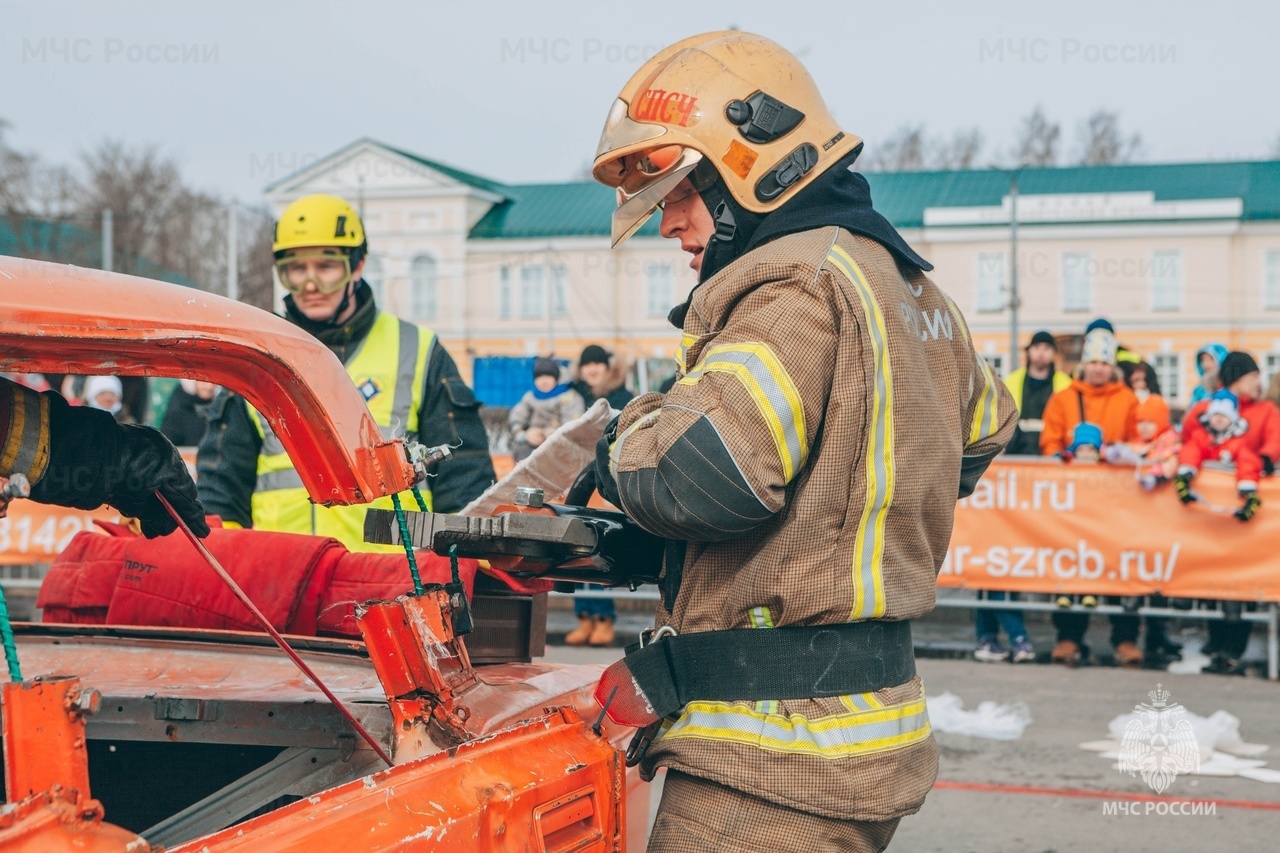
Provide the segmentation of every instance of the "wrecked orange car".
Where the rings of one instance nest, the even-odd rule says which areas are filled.
[[[406,565],[394,584],[405,594],[346,604],[351,636],[287,636],[285,642],[350,715],[351,721],[262,631],[176,624],[45,623],[13,625],[22,680],[3,686],[5,805],[0,812],[0,850],[198,851],[439,850],[618,850],[642,848],[648,822],[648,792],[619,749],[633,733],[605,719],[591,695],[602,667],[540,663],[545,635],[545,592],[480,570],[465,596],[447,584],[425,583],[417,594]],[[312,499],[323,505],[361,503],[409,489],[422,474],[423,457],[399,440],[384,439],[336,358],[320,343],[278,317],[213,295],[144,279],[0,257],[0,371],[172,376],[210,381],[240,392],[266,417],[290,454]],[[264,611],[275,612],[249,577],[244,590]],[[187,573],[213,572],[193,551]],[[225,605],[225,618],[249,618]]]

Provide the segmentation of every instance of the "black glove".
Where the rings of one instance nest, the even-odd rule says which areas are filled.
[[[1235,518],[1242,522],[1247,522],[1252,519],[1261,505],[1261,501],[1256,492],[1257,491],[1247,491],[1240,494],[1244,500],[1242,506],[1236,510],[1233,514]]]
[[[1268,456],[1262,455],[1261,459],[1263,470],[1265,476],[1272,476],[1275,472],[1275,465],[1272,459]]]
[[[61,396],[50,393],[50,458],[43,476],[32,488],[31,498],[39,502],[89,510],[106,503],[141,522],[143,532],[149,539],[173,532],[177,525],[153,492],[158,489],[198,536],[208,536],[209,528],[193,481],[177,449],[158,431],[149,427],[118,424],[108,412],[86,407],[72,408]]]
[[[1189,473],[1179,473],[1174,479],[1174,484],[1175,490],[1179,499],[1183,504],[1188,504],[1196,500],[1196,496],[1191,490],[1191,484],[1193,475]]]

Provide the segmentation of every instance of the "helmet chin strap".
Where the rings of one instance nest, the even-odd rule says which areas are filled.
[[[336,327],[341,325],[340,318],[350,304],[354,293],[354,289],[356,285],[356,279],[353,277],[345,287],[343,299],[330,317],[322,321],[318,321],[330,327]]]

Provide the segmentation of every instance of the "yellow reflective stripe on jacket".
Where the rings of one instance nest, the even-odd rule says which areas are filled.
[[[797,714],[782,715],[762,713],[747,705],[712,702],[690,702],[673,725],[660,736],[664,740],[691,738],[741,744],[779,753],[809,755],[829,759],[837,759],[900,748],[926,739],[931,731],[925,701],[921,698],[902,705],[865,710],[857,710],[812,720]]]
[[[883,574],[884,531],[887,513],[894,491],[894,465],[893,392],[887,330],[883,314],[872,290],[855,261],[838,245],[828,254],[828,259],[850,282],[860,301],[866,320],[867,333],[872,350],[874,378],[871,418],[865,464],[867,490],[854,546],[853,591],[854,600],[850,619],[857,621],[877,618],[885,613]]]
[[[885,706],[875,697],[874,693],[865,693],[861,694],[853,694],[840,697],[840,702],[853,711],[867,711],[882,708]]]
[[[49,460],[50,446],[49,423],[49,398],[33,390],[14,383],[7,383],[10,392],[9,423],[3,425],[5,441],[0,450],[0,475],[7,477],[21,473],[34,483],[43,476]]]
[[[381,311],[361,348],[344,366],[356,387],[368,383],[375,392],[366,402],[384,437],[416,437],[423,394],[427,362],[435,334]],[[363,540],[363,520],[368,507],[393,508],[389,496],[361,506],[324,508],[311,503],[298,473],[280,441],[260,414],[248,407],[263,443],[258,460],[256,486],[251,502],[255,527],[268,530],[332,536],[354,551],[401,550],[393,547],[368,545]],[[424,491],[424,497],[430,509],[432,495]]]
[[[997,382],[987,361],[981,355],[975,355],[984,384],[981,395],[975,408],[971,425],[968,445],[971,446],[991,436],[999,429],[1001,422],[997,412],[999,396]]]
[[[751,620],[753,628],[773,628],[774,624],[769,607],[757,606],[750,611]]]
[[[681,374],[687,373],[688,369],[687,360],[687,356],[688,348],[698,339],[694,336],[684,334],[676,351],[675,361]]]
[[[785,368],[767,344],[756,342],[712,346],[696,367],[678,382],[683,385],[695,385],[707,373],[727,373],[737,378],[755,402],[773,438],[781,463],[785,482],[790,482],[806,461],[809,452],[803,404],[799,392]]]

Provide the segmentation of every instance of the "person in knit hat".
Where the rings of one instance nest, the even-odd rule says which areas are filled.
[[[584,413],[585,409],[581,398],[568,383],[560,382],[561,366],[552,357],[540,357],[535,360],[533,371],[534,388],[527,392],[509,414],[508,424],[513,440],[513,458],[518,462],[528,457],[556,429]]]
[[[625,387],[625,366],[620,359],[615,361],[613,355],[602,346],[597,344],[590,344],[583,349],[578,361],[578,378],[574,383],[573,388],[583,399],[584,404],[589,408],[597,399],[606,399],[612,409],[621,410],[635,396]]]
[[[1108,321],[1099,318],[1086,329],[1080,368],[1070,387],[1053,395],[1045,409],[1041,446],[1043,454],[1069,458],[1072,446],[1093,448],[1095,443],[1110,445],[1137,439],[1136,416],[1138,401],[1134,393],[1120,378],[1116,365],[1118,347],[1113,328]],[[1050,656],[1053,662],[1075,665],[1088,655],[1083,640],[1090,620],[1087,613],[1059,612],[1052,615],[1059,639]],[[1144,656],[1136,642],[1140,629],[1139,618],[1125,613],[1111,616],[1112,638],[1117,662],[1125,666],[1141,666]]]
[[[1200,378],[1200,382],[1193,391],[1190,400],[1192,405],[1208,399],[1216,391],[1224,386],[1219,375],[1220,366],[1229,353],[1226,347],[1219,343],[1209,343],[1197,350],[1195,357],[1195,365]]]
[[[1005,452],[1012,455],[1040,455],[1040,437],[1043,427],[1043,413],[1051,395],[1070,386],[1072,377],[1056,369],[1055,359],[1058,354],[1056,339],[1049,331],[1037,331],[1025,348],[1025,366],[1009,374],[1004,380],[1018,407],[1020,421],[1013,437]]]
[[[1137,396],[1119,379],[1116,367],[1117,343],[1113,332],[1101,326],[1095,326],[1086,332],[1079,371],[1071,385],[1053,395],[1045,407],[1040,444],[1042,454],[1048,456],[1064,454],[1071,443],[1075,426],[1086,420],[1101,427],[1105,444],[1131,441],[1137,437],[1136,415],[1138,404]]]

